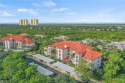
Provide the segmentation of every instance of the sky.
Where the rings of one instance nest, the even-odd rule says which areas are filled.
[[[40,23],[125,23],[125,0],[0,0],[0,24],[3,23],[19,23],[19,20],[22,19],[29,19],[27,20],[34,19],[38,19]]]

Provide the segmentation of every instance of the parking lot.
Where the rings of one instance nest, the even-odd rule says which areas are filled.
[[[38,60],[34,59],[31,57],[27,57],[26,60],[26,62],[30,63],[34,62],[32,63],[37,64],[53,72],[54,72],[54,73],[53,77],[58,75],[59,74],[66,74],[64,71],[64,70],[57,68],[56,68],[51,65],[46,63],[46,64]],[[82,82],[78,80],[80,79],[75,80],[78,82],[76,83],[80,83]],[[73,77],[75,76],[70,76]],[[76,78],[75,77],[75,79],[76,79]]]
[[[32,62],[41,66],[55,73],[54,76],[59,75],[57,74],[61,74],[62,73],[58,71],[44,64],[33,59],[28,57],[27,59],[26,57],[26,62],[31,63],[32,63]]]

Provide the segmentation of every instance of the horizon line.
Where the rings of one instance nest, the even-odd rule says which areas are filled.
[[[39,23],[39,25],[42,24],[125,24],[125,23]],[[3,24],[20,24],[18,23],[0,23],[0,25]],[[29,24],[28,23],[28,25],[29,25]]]

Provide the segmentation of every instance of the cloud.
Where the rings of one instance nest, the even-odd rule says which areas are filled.
[[[7,12],[4,12],[0,14],[0,16],[13,16],[13,15]]]
[[[41,4],[33,3],[32,2],[33,5],[39,7],[40,5]]]
[[[47,2],[43,2],[43,5],[47,7],[57,6],[56,5],[56,3],[52,1],[45,1]]]
[[[50,12],[52,13],[59,12],[63,12],[67,10],[69,8],[58,8],[60,9],[55,9]]]
[[[56,3],[50,0],[48,1],[46,0],[46,1],[38,3],[32,3],[32,5],[39,7],[43,6],[47,7],[51,7],[56,6]]]
[[[29,9],[25,9],[21,8],[22,9],[17,9],[18,12],[22,12],[32,14],[38,14],[38,10]]]
[[[19,9],[16,11],[21,12],[29,12],[29,10],[27,9]]]

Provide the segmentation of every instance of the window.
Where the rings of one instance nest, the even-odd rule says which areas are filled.
[[[69,48],[68,51],[69,52],[70,52]]]
[[[78,55],[75,57],[78,58]]]
[[[69,55],[70,55],[69,51],[68,54]]]

